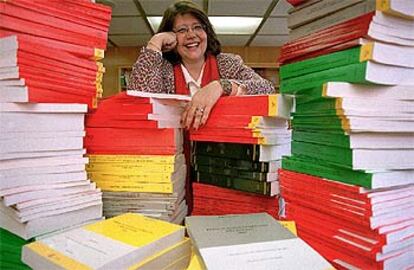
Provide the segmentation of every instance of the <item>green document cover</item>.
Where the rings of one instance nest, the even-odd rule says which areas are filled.
[[[201,142],[197,142],[195,145],[195,153],[196,155],[200,154],[203,155],[220,157],[227,158],[232,158],[244,160],[257,161],[259,160],[260,150],[260,145],[245,144],[227,143],[202,142]]]
[[[317,143],[321,144],[334,146],[346,148],[350,148],[350,137],[343,133],[331,133],[324,131],[318,132],[310,130],[302,131],[304,130],[293,130],[292,135],[292,139],[293,141],[313,143]]]
[[[224,168],[208,166],[200,165],[196,164],[195,166],[195,170],[202,173],[209,173],[218,174],[226,176],[231,176],[243,179],[255,181],[263,181],[261,182],[271,181],[271,179],[268,179],[268,173],[255,172],[253,171],[238,170],[234,168]]]
[[[373,175],[364,171],[360,170],[353,170],[324,162],[319,160],[303,157],[292,156],[290,157],[284,157],[282,161],[282,168],[288,170],[295,171],[301,173],[312,175],[349,184],[356,185],[367,188],[372,188],[372,181]]]
[[[215,167],[222,168],[230,168],[240,170],[260,172],[269,172],[269,162],[255,162],[244,160],[228,158],[215,157],[203,155],[198,154],[194,156],[194,163],[199,165]]]
[[[360,56],[361,46],[346,50],[340,51],[306,60],[301,61],[290,64],[284,65],[280,67],[280,79],[283,80],[294,77],[303,76],[303,75],[320,71],[348,65],[353,64],[360,63]]]
[[[217,174],[207,173],[201,172],[197,172],[197,181],[201,183],[209,184],[222,187],[229,188],[237,190],[265,195],[271,196],[276,194],[272,194],[272,182],[265,182],[255,181],[239,178],[235,176],[229,176]]]
[[[318,87],[322,87],[323,83],[335,81],[343,82],[358,83],[370,83],[366,79],[366,73],[367,62],[348,65],[311,73],[301,76],[288,79],[282,80],[280,86],[280,90],[282,94],[294,94],[299,91],[302,91],[306,89]]]
[[[31,269],[25,264],[21,261],[22,246],[30,242],[25,240],[14,234],[0,227],[0,269],[12,269],[21,270],[19,269],[26,270]]]

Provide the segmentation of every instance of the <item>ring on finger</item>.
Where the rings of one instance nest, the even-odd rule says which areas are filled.
[[[197,107],[196,110],[197,111],[198,111],[203,114],[204,112],[204,108]]]

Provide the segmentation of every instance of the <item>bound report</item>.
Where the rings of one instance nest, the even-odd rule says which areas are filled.
[[[24,262],[34,269],[125,269],[147,258],[160,251],[178,243],[184,240],[184,227],[169,223],[145,217],[141,215],[131,213],[122,215],[59,234],[34,242],[23,247],[22,260]]]
[[[195,247],[201,258],[203,266],[209,270],[222,269],[247,269],[275,269],[275,265],[279,269],[333,269],[331,265],[315,251],[303,241],[296,236],[269,215],[265,213],[257,214],[213,216],[192,216],[186,218],[186,227]]]

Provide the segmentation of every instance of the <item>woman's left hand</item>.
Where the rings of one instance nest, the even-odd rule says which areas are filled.
[[[213,107],[222,94],[223,90],[219,82],[217,81],[212,81],[207,85],[200,89],[192,98],[191,102],[187,106],[185,110],[182,115],[181,120],[183,127],[187,129],[192,128],[196,130],[205,124]]]

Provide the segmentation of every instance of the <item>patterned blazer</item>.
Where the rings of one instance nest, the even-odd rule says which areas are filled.
[[[143,47],[137,60],[133,67],[128,85],[128,89],[150,92],[165,93],[175,93],[173,65],[165,59],[163,58],[161,53]],[[232,80],[239,84],[244,84],[247,89],[247,94],[264,94],[275,93],[275,90],[271,82],[261,77],[252,69],[244,64],[242,58],[238,55],[227,53],[221,53],[217,55],[217,61],[220,77],[220,78]]]

